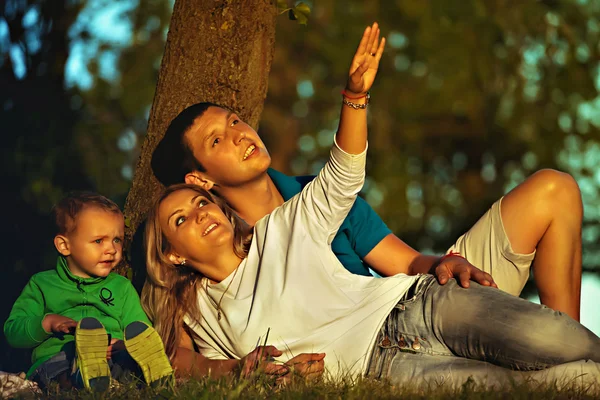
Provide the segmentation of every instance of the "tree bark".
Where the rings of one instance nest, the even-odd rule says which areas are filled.
[[[268,78],[274,51],[276,7],[272,0],[176,0],[172,16],[154,98],[149,119],[147,135],[143,142],[132,185],[125,204],[126,230],[126,245],[130,243],[138,226],[145,218],[155,196],[163,188],[151,172],[150,162],[152,153],[164,134],[171,120],[187,106],[204,101],[208,101],[227,106],[238,112],[241,118],[256,129],[267,92]]]

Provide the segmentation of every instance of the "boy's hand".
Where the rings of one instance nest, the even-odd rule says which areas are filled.
[[[380,60],[382,56],[385,44],[385,38],[379,38],[380,34],[379,24],[375,23],[371,26],[366,28],[357,50],[353,58],[349,72],[349,76],[346,88],[351,94],[362,95],[369,91],[373,83],[377,73]]]
[[[113,338],[110,342],[110,343],[107,349],[107,360],[111,360],[112,356],[124,350],[125,350],[124,340],[115,339]]]
[[[77,325],[77,321],[73,320],[73,319],[56,314],[49,314],[44,317],[42,323],[42,327],[46,332],[68,334],[73,333]]]

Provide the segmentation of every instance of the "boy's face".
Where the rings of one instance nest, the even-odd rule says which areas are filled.
[[[82,210],[76,218],[74,230],[65,235],[56,235],[55,244],[60,253],[67,258],[68,265],[72,274],[83,278],[96,277],[106,277],[122,258],[122,251],[124,232],[124,219],[122,214],[107,211],[94,207],[89,207]]]

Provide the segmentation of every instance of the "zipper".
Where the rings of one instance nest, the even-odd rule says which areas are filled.
[[[82,318],[87,316],[88,313],[87,310],[88,303],[87,298],[87,293],[83,287],[81,280],[77,280],[77,288],[82,295],[83,301]]]

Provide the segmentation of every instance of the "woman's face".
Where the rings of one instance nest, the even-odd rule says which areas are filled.
[[[234,230],[230,222],[218,205],[212,202],[201,194],[191,189],[183,189],[172,193],[160,203],[158,212],[159,224],[172,249],[172,253],[168,255],[173,263],[180,264],[185,259],[187,265],[197,270],[201,273],[211,278],[214,276],[214,271],[219,259],[225,259],[233,253]]]

